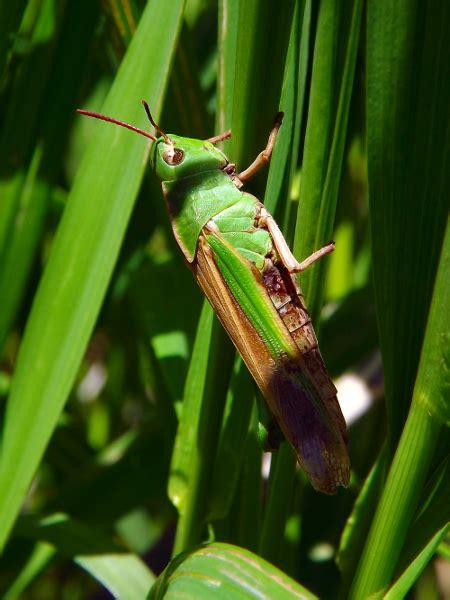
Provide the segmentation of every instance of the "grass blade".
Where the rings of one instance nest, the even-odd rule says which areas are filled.
[[[294,244],[294,254],[302,260],[331,239],[333,229],[347,129],[347,125],[359,37],[362,4],[360,0],[354,3],[325,2],[320,5],[315,45],[308,118],[303,161],[300,200]],[[313,322],[316,322],[321,307],[326,261],[320,261],[302,275],[301,284]],[[342,53],[345,57],[343,68],[339,69],[339,57]],[[335,104],[329,99],[336,99]]]
[[[49,207],[51,194],[60,171],[66,140],[66,132],[72,119],[76,95],[80,86],[93,35],[98,21],[97,6],[86,0],[70,5],[63,15],[61,27],[58,31],[58,39],[50,56],[52,68],[47,82],[46,73],[42,73],[41,59],[31,58],[20,72],[22,80],[17,90],[17,96],[21,98],[30,91],[30,72],[37,70],[46,83],[44,88],[41,83],[33,89],[35,120],[31,127],[37,132],[28,145],[25,135],[25,148],[20,149],[20,154],[25,156],[24,162],[15,169],[13,180],[22,169],[27,172],[23,187],[15,192],[17,205],[13,222],[8,224],[8,234],[3,252],[0,252],[0,296],[2,300],[2,309],[0,313],[0,350],[3,346],[4,339],[20,307],[23,294],[38,248]],[[22,111],[16,113],[15,126],[15,138],[24,125],[23,119],[30,119],[29,106],[23,103]],[[13,146],[7,146],[3,149],[14,157],[17,141],[12,141]],[[31,146],[38,139],[37,146]],[[12,103],[19,99],[13,98]]]
[[[3,594],[3,600],[15,600],[20,597],[39,574],[53,559],[56,553],[56,551],[53,546],[44,542],[41,542],[36,544],[24,568],[22,568],[20,573],[14,581]]]
[[[12,47],[24,13],[27,5],[27,0],[18,0],[17,2],[9,3],[2,3],[0,6],[0,81],[2,77],[9,58],[9,53]]]
[[[36,537],[45,541],[53,546],[59,554],[71,559],[95,578],[115,597],[127,600],[133,600],[137,598],[144,598],[154,581],[154,576],[141,559],[121,546],[111,541],[103,534],[93,528],[71,519],[63,514],[55,514],[38,521],[32,518],[20,520],[18,524],[19,534]]]
[[[447,398],[450,385],[450,368],[448,334],[450,330],[450,315],[445,308],[450,296],[450,222],[449,220],[434,291],[432,304],[410,412],[377,510],[352,589],[352,598],[365,597],[373,593],[380,593],[389,582],[397,564],[406,534],[421,494],[439,436],[440,426],[449,419]]]
[[[410,404],[443,236],[449,207],[450,185],[448,174],[450,162],[449,119],[450,90],[446,83],[450,67],[450,49],[446,24],[450,18],[450,6],[443,2],[436,11],[429,6],[404,1],[394,4],[388,1],[369,0],[367,17],[367,130],[369,191],[374,282],[380,340],[383,359],[391,453],[400,434]]]
[[[406,597],[408,592],[420,575],[428,563],[435,553],[438,546],[443,541],[450,530],[450,526],[446,525],[441,530],[437,532],[422,551],[397,580],[394,585],[392,585],[384,596],[384,600],[395,600]]]
[[[166,597],[177,597],[181,594],[187,598],[208,599],[213,594],[218,600],[253,598],[277,598],[277,600],[288,600],[295,599],[313,600],[317,597],[269,563],[250,552],[229,544],[216,543],[203,546],[192,553],[186,553],[174,560],[158,579],[151,592],[150,599],[157,600]]]
[[[75,183],[68,206],[54,242],[52,253],[38,291],[21,348],[6,412],[0,473],[0,511],[3,517],[0,527],[0,548],[4,543],[69,392],[102,302],[143,172],[148,145],[124,131],[102,123],[95,141],[90,147]],[[104,107],[105,112],[143,124],[144,120],[138,100],[150,96],[157,119],[180,24],[183,6],[182,0],[171,3],[169,11],[165,2],[159,1],[148,5]]]
[[[171,476],[169,482],[169,496],[180,514],[174,547],[175,555],[199,542],[205,514],[209,482],[212,475],[213,460],[211,458],[215,453],[223,406],[231,365],[232,353],[223,353],[224,332],[215,318],[211,307],[205,301],[202,311],[184,393],[183,406],[171,464]],[[219,364],[221,377],[219,378]]]

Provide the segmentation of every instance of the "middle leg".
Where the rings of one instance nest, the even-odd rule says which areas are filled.
[[[290,249],[284,237],[272,215],[263,207],[260,214],[261,224],[267,226],[280,259],[286,268],[291,273],[298,273],[303,271],[323,256],[333,251],[335,247],[335,242],[330,242],[312,254],[302,262],[297,261]]]

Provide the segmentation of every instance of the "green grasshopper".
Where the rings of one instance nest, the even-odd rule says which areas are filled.
[[[246,170],[236,173],[235,166],[214,144],[231,137],[230,131],[206,140],[192,139],[166,133],[154,122],[147,104],[143,102],[149,120],[161,137],[157,138],[146,131],[104,115],[82,110],[77,112],[128,128],[154,141],[151,153],[151,162],[156,174],[160,178],[175,238],[195,278],[242,357],[261,391],[276,422],[295,451],[298,460],[315,489],[330,494],[335,493],[338,485],[347,486],[349,479],[349,464],[346,426],[336,395],[336,390],[328,374],[319,350],[314,330],[295,276],[334,248],[334,243],[328,244],[300,263],[295,259],[275,221],[260,201],[249,193],[241,191],[244,183],[269,161],[283,114],[278,114],[266,147]]]

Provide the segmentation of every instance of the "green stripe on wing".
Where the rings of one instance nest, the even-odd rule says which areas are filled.
[[[218,234],[208,234],[206,238],[213,251],[217,265],[223,277],[233,296],[266,345],[274,359],[278,359],[284,355],[293,356],[297,354],[295,346],[288,332],[275,309],[261,282],[256,279],[261,277],[256,269],[252,270],[249,261],[239,255],[237,251]]]

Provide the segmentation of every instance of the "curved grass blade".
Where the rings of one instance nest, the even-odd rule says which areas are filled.
[[[215,543],[200,547],[191,553],[184,553],[172,561],[156,582],[149,595],[149,600],[157,600],[167,597],[176,597],[181,593],[185,599],[191,598],[200,600],[213,597],[217,600],[275,598],[279,600],[291,600],[295,599],[314,600],[316,596],[265,560],[246,550],[229,544]]]

